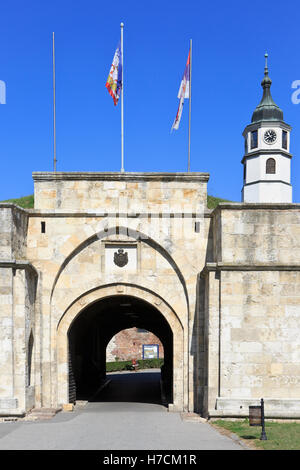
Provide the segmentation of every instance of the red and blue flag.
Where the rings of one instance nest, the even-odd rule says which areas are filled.
[[[186,65],[180,86],[178,94],[178,98],[180,99],[178,108],[176,116],[174,122],[172,126],[171,131],[174,129],[177,130],[179,127],[179,125],[181,118],[183,108],[184,100],[185,98],[189,98],[190,76],[190,50],[188,56],[188,57]]]

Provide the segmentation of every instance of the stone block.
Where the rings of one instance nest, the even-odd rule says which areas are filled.
[[[18,407],[18,400],[15,398],[0,398],[0,410],[6,410],[17,409]]]
[[[74,404],[70,403],[66,403],[68,404],[63,404],[62,409],[63,412],[70,412],[74,411]]]

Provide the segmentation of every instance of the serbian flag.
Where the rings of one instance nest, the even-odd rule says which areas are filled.
[[[113,61],[111,67],[107,80],[106,85],[105,85],[109,93],[112,97],[115,105],[117,105],[120,96],[122,85],[122,62],[121,47],[120,42],[114,55]]]
[[[174,122],[172,126],[171,131],[171,133],[173,129],[177,130],[179,127],[179,125],[181,118],[183,108],[184,100],[185,98],[189,98],[190,75],[190,50],[188,56],[188,57],[185,69],[180,86],[178,94],[179,102],[179,104],[176,116]]]

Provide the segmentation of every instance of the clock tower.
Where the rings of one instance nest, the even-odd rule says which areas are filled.
[[[283,111],[276,105],[272,98],[270,90],[272,82],[268,74],[267,54],[265,54],[266,61],[265,65],[264,78],[261,84],[263,88],[263,96],[261,101],[255,110],[252,116],[251,124],[246,127],[243,133],[245,141],[245,153],[242,162],[244,169],[244,173],[242,195],[242,202],[262,202],[287,203],[292,202],[292,187],[290,182],[291,154],[289,153],[290,143],[290,135],[291,127],[283,121]]]

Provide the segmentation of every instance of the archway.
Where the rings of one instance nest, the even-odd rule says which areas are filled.
[[[167,321],[157,308],[142,299],[130,296],[116,295],[98,301],[84,309],[75,319],[68,332],[69,346],[69,401],[74,402],[78,399],[89,399],[94,396],[106,377],[106,348],[112,337],[123,330],[134,327],[148,330],[155,334],[160,340],[164,348],[164,362],[161,379],[164,393],[168,403],[172,403],[173,353],[173,333]],[[126,401],[131,401],[130,397],[126,394]],[[139,396],[140,400],[143,401],[143,397]],[[134,396],[138,396],[137,392]]]
[[[123,329],[133,326],[147,329],[159,337],[164,346],[165,354],[164,380],[169,394],[169,401],[175,409],[183,410],[183,390],[184,386],[183,355],[184,346],[182,325],[177,315],[167,303],[152,292],[136,286],[122,284],[106,286],[94,290],[74,302],[62,317],[57,330],[58,388],[57,404],[62,404],[74,401],[79,390],[83,391],[85,386],[91,390],[96,387],[105,372],[105,352],[107,344],[114,335]]]

